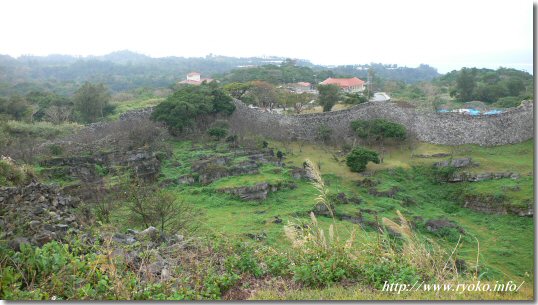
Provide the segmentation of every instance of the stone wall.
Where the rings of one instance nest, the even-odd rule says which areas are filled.
[[[354,138],[349,122],[359,119],[367,120],[381,118],[402,124],[421,141],[438,144],[452,145],[469,144],[478,144],[484,146],[492,146],[522,142],[534,138],[534,131],[533,106],[532,101],[526,101],[520,106],[497,115],[484,115],[472,116],[455,113],[425,113],[409,107],[402,107],[394,103],[386,102],[370,102],[355,106],[345,110],[323,113],[295,115],[280,115],[249,108],[242,102],[235,100],[236,110],[231,117],[230,122],[233,132],[241,134],[247,133],[261,135],[280,140],[299,140],[314,141],[320,126],[325,124],[333,130],[333,135],[344,141]]]
[[[319,127],[324,124],[332,129],[337,141],[352,141],[353,133],[350,127],[350,122],[359,119],[365,120],[379,118],[385,119],[405,125],[408,130],[421,141],[437,144],[453,145],[470,144],[478,144],[484,146],[494,146],[521,142],[534,137],[534,128],[533,105],[532,101],[524,101],[521,106],[496,115],[481,115],[473,116],[456,113],[431,113],[423,112],[411,107],[403,107],[391,102],[371,102],[362,104],[343,110],[324,113],[293,115],[284,115],[265,112],[250,108],[239,100],[235,100],[236,110],[230,118],[231,131],[237,134],[251,134],[260,135],[279,140],[296,140],[315,141]],[[149,117],[153,108],[146,108],[128,112],[120,116],[120,120],[125,120]]]

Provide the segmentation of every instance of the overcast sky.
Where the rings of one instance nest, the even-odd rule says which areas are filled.
[[[333,65],[378,62],[414,67],[422,63],[432,65],[443,73],[466,66],[496,68],[500,66],[511,67],[532,72],[533,46],[533,0],[482,1],[474,0],[426,1],[399,0],[391,1],[374,0],[366,1],[317,0],[311,1],[283,0],[219,0],[168,1],[164,0],[132,1],[103,0],[0,0],[0,54],[19,56],[24,54],[41,55],[53,54],[98,55],[126,49],[155,57],[170,56],[200,57],[209,54],[233,56],[249,56],[272,55],[306,59],[316,64]]]

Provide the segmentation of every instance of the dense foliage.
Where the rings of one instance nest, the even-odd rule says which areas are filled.
[[[351,127],[356,133],[360,138],[367,139],[372,139],[376,141],[382,141],[386,139],[393,139],[402,140],[406,138],[406,130],[404,125],[392,122],[382,119],[374,119],[372,120],[357,120],[351,122]]]
[[[332,107],[339,101],[340,97],[340,88],[336,85],[331,85],[333,84],[329,85],[318,85],[319,97],[319,102],[322,106],[323,108],[323,112],[326,112],[331,111]]]
[[[221,77],[224,82],[247,82],[257,80],[265,81],[274,84],[302,82],[318,83],[329,77],[334,77],[335,75],[332,71],[326,70],[316,71],[309,67],[296,65],[296,61],[287,59],[280,65],[273,64],[254,67],[248,67],[236,69]]]
[[[73,97],[75,108],[82,122],[91,123],[103,118],[107,114],[111,113],[113,109],[109,103],[110,96],[106,88],[103,84],[92,84],[87,82],[79,88],[75,93],[74,97]]]
[[[498,101],[503,104],[510,105],[514,103],[506,103],[506,100],[500,100],[507,97],[516,98],[520,100],[528,99],[532,99],[533,93],[533,77],[528,73],[514,69],[504,68],[500,68],[496,70],[471,68],[463,68],[458,71],[453,71],[439,78],[437,83],[450,86],[450,94],[463,102],[468,102],[474,100],[482,101],[490,104]]]
[[[364,148],[358,147],[353,149],[346,159],[346,163],[350,170],[354,172],[362,172],[366,170],[366,166],[368,162],[372,162],[378,164],[380,160],[377,152]]]
[[[232,102],[232,98],[221,89],[214,83],[209,83],[198,86],[188,85],[181,87],[163,102],[156,106],[152,114],[152,119],[166,123],[172,132],[179,134],[187,128],[193,127],[197,119],[201,119],[202,117],[213,116],[218,114],[229,115],[236,109]]]
[[[378,78],[397,81],[401,81],[407,84],[411,84],[423,81],[429,81],[439,76],[438,70],[426,64],[422,64],[415,68],[407,67],[399,67],[394,64],[370,63],[372,64],[360,65],[349,65],[339,66],[332,68],[333,72],[338,75],[354,76],[366,80],[369,71],[373,71]]]

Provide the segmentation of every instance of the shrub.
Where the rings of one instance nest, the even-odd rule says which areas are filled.
[[[28,123],[17,121],[8,121],[5,126],[5,129],[7,133],[15,137],[22,137],[26,136],[30,137],[46,139],[50,139],[55,137],[62,136],[81,129],[82,125],[74,123],[53,124],[49,122],[42,122]]]
[[[360,138],[367,139],[371,138],[377,141],[383,141],[390,138],[398,140],[404,140],[406,137],[406,128],[401,124],[392,122],[382,119],[376,119],[372,120],[357,120],[351,122],[351,127],[356,133]]]
[[[354,172],[363,172],[366,168],[368,162],[373,162],[379,164],[380,160],[377,152],[364,148],[358,147],[353,149],[351,153],[347,156],[346,163],[350,170]]]
[[[238,141],[238,139],[237,135],[231,135],[227,137],[225,141],[227,142],[234,143]]]
[[[223,128],[217,127],[213,127],[209,129],[207,133],[218,141],[226,136],[228,132],[228,130]]]
[[[520,105],[522,100],[520,97],[510,96],[508,97],[503,97],[498,99],[497,102],[494,103],[493,106],[501,108],[507,108],[516,107]]]
[[[321,141],[325,143],[326,143],[330,140],[332,132],[332,129],[327,126],[326,124],[323,124],[319,126],[317,132],[317,137],[316,135],[317,140]]]
[[[23,185],[29,183],[35,176],[34,172],[30,168],[26,166],[18,166],[12,161],[8,158],[1,157],[0,162],[0,186],[14,186]]]

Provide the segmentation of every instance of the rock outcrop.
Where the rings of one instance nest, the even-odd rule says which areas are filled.
[[[526,205],[515,205],[500,198],[495,197],[490,195],[466,195],[464,199],[464,207],[479,212],[490,214],[511,214],[521,216],[533,216],[533,206],[531,202]]]
[[[448,182],[462,182],[466,181],[471,182],[477,182],[487,180],[507,178],[516,179],[520,179],[520,174],[513,172],[493,172],[479,173],[475,174],[467,172],[460,172],[458,173],[454,173],[450,178],[449,176]]]
[[[78,198],[63,194],[58,187],[39,183],[31,183],[22,187],[0,187],[0,224],[2,239],[8,240],[9,245],[16,250],[20,250],[20,245],[24,243],[28,243],[40,246],[53,240],[60,240],[70,231],[76,232],[81,228],[81,224],[75,215],[74,209],[81,202]]]
[[[448,228],[448,229],[453,228],[457,229],[460,233],[464,234],[466,232],[460,226],[452,221],[447,220],[443,219],[431,219],[433,220],[428,220],[425,224],[426,229],[431,232],[437,232],[438,230]]]
[[[89,156],[59,157],[43,160],[39,163],[43,168],[40,174],[44,177],[51,179],[72,180],[62,189],[66,192],[85,200],[94,200],[106,189],[101,178],[108,173],[117,173],[126,169],[132,170],[133,174],[138,178],[147,181],[152,181],[156,179],[160,171],[161,162],[155,152],[141,148],[135,150],[124,152],[115,151],[111,152],[104,152]]]
[[[292,189],[296,187],[294,183],[284,183],[272,184],[265,182],[261,182],[263,183],[258,183],[252,186],[246,186],[234,187],[218,189],[218,191],[223,193],[230,194],[237,196],[242,200],[248,201],[253,200],[265,200],[270,192],[276,192],[276,191],[288,188]]]
[[[467,167],[473,165],[472,159],[470,158],[452,158],[454,159],[445,160],[435,163],[434,166],[438,168],[446,167],[451,166],[449,167],[460,168]]]

